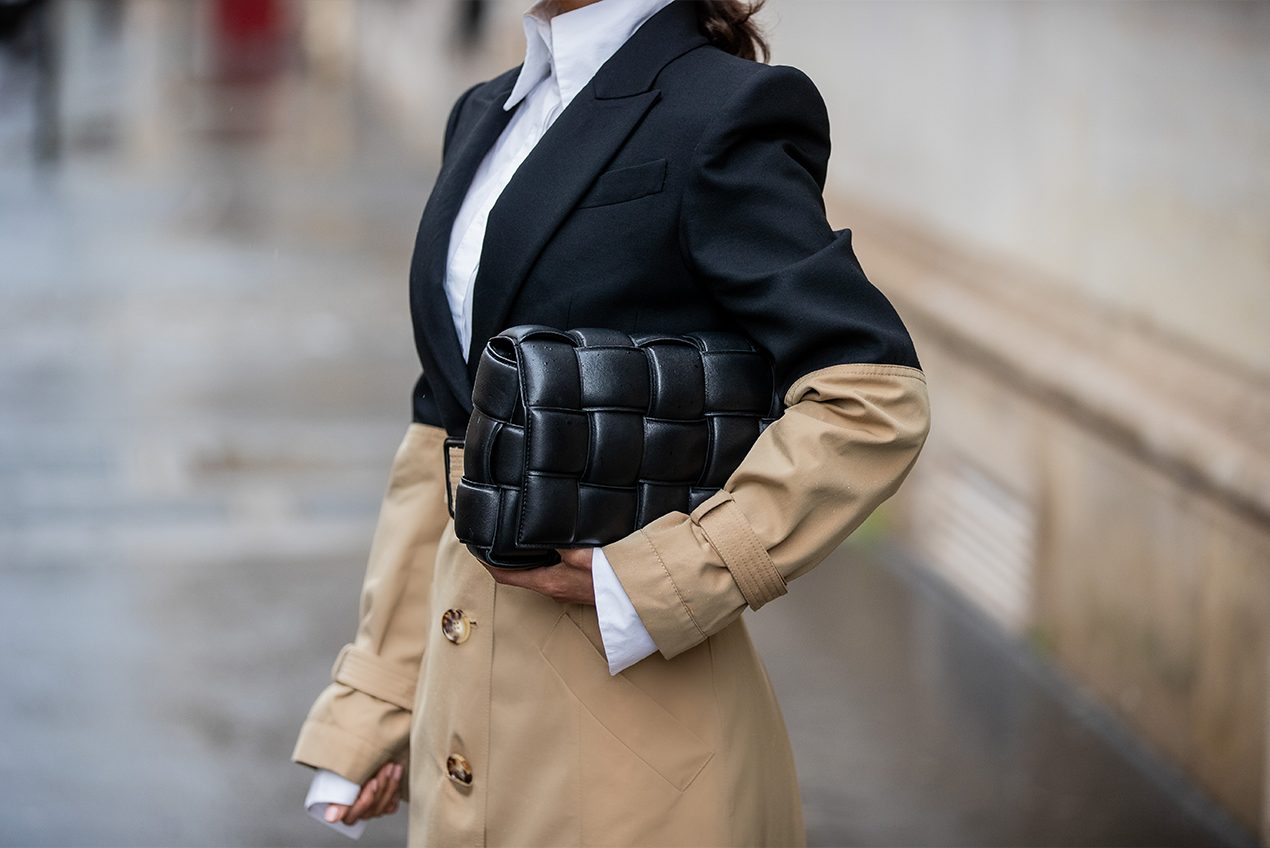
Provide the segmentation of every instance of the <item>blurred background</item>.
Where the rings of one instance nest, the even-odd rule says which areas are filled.
[[[1270,3],[828,2],[773,0],[761,14],[778,62],[806,69],[828,101],[835,144],[826,196],[832,225],[851,228],[862,265],[910,325],[930,383],[934,431],[905,488],[783,600],[748,619],[779,691],[798,755],[811,842],[818,845],[1270,846]],[[0,845],[348,845],[301,811],[309,773],[287,760],[302,718],[356,622],[357,591],[390,459],[408,423],[415,370],[405,279],[415,228],[438,164],[443,121],[457,93],[521,61],[523,0],[0,0],[0,749]],[[362,844],[403,843],[404,815],[372,823]]]

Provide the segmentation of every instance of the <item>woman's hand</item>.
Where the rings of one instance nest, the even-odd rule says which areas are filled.
[[[556,549],[563,560],[560,564],[524,570],[503,569],[485,566],[497,583],[533,590],[563,603],[595,604],[594,589],[592,578],[592,548]]]
[[[400,783],[403,772],[403,765],[387,761],[362,787],[360,794],[351,806],[336,804],[329,804],[324,814],[324,819],[328,822],[342,821],[344,824],[351,825],[362,819],[369,819],[396,812],[400,796]]]

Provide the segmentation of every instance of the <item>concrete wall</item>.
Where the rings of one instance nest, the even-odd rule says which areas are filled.
[[[1036,646],[1219,802],[1241,824],[1270,843],[1267,718],[1270,707],[1270,333],[1270,80],[1270,7],[1239,4],[785,3],[771,17],[777,62],[799,65],[815,78],[830,106],[835,145],[830,196],[836,226],[852,226],[863,265],[909,321],[931,381],[935,427],[922,461],[891,510],[923,560],[1003,626]]]
[[[830,105],[836,151],[832,187],[934,230],[951,240],[1019,259],[1072,293],[1132,314],[1138,321],[1270,377],[1270,139],[1270,8],[1261,3],[841,3],[785,2],[773,6],[774,61],[801,66],[816,80]]]

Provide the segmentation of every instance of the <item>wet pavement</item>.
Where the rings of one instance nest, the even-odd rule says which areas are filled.
[[[287,760],[300,721],[355,623],[357,591],[387,466],[407,423],[415,369],[404,286],[413,231],[433,177],[434,143],[403,138],[354,84],[305,78],[294,61],[241,80],[199,74],[180,39],[151,56],[132,52],[126,29],[108,23],[67,40],[67,50],[90,51],[93,73],[67,77],[56,155],[38,166],[26,147],[38,110],[23,107],[37,87],[11,72],[0,91],[0,569],[0,793],[9,808],[0,819],[1,845],[348,845],[300,811],[308,773]],[[1096,709],[905,560],[868,526],[841,551],[749,622],[778,689],[794,739],[813,844],[823,845],[1225,845],[1238,841],[1211,809]],[[362,844],[401,844],[406,830],[403,815],[373,824]]]

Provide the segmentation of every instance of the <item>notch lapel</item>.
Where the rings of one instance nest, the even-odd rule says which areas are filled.
[[[652,84],[663,66],[677,56],[708,41],[697,29],[697,12],[693,0],[675,0],[646,20],[600,69],[555,120],[517,170],[491,209],[473,294],[473,328],[467,363],[468,381],[474,381],[481,351],[489,338],[505,329],[512,303],[539,254],[578,201],[661,94]]]
[[[519,65],[492,81],[489,92],[475,92],[468,108],[479,112],[472,129],[453,140],[453,161],[444,165],[422,216],[411,267],[411,305],[417,345],[435,392],[443,384],[465,411],[471,413],[471,393],[480,354],[488,338],[502,331],[516,294],[545,245],[598,174],[611,159],[661,93],[651,86],[661,68],[675,57],[708,41],[697,29],[697,13],[694,0],[675,0],[649,18],[608,60],[562,112],[524,160],[490,211],[473,296],[473,330],[466,365],[445,292],[445,267],[452,225],[477,168],[523,101],[509,111],[502,108],[519,72]]]
[[[474,379],[480,353],[489,337],[502,331],[513,300],[539,253],[564,219],[660,94],[656,89],[622,98],[606,100],[595,97],[593,84],[587,84],[557,118],[517,170],[491,209],[474,290],[473,329],[468,357],[469,375]]]

